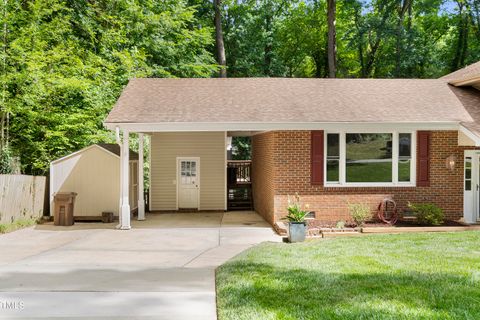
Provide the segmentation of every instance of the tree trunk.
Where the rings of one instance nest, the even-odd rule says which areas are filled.
[[[360,74],[361,78],[367,77],[366,76],[365,64],[364,55],[364,33],[362,29],[361,31],[361,21],[360,23],[361,15],[361,7],[356,7],[355,12],[354,20],[355,24],[358,44],[357,43],[358,58],[360,63],[361,71],[360,69]]]
[[[221,11],[221,0],[213,0],[214,4],[215,12],[215,19],[214,17],[215,23],[216,38],[217,56],[217,60],[220,67],[219,77],[223,78],[227,78],[226,61],[224,42],[222,26]]]
[[[263,66],[265,76],[271,76],[272,74],[271,68],[272,56],[273,47],[271,34],[272,32],[272,25],[271,27],[273,17],[268,12],[265,17],[265,25],[266,39],[266,43],[264,49],[264,68]]]
[[[473,3],[473,9],[472,18],[474,26],[476,23],[476,32],[478,40],[480,41],[480,0],[474,0]]]
[[[1,117],[0,118],[0,148],[3,148],[4,146],[8,146],[8,137],[9,115],[6,106],[6,97],[7,85],[6,81],[7,67],[7,9],[7,0],[4,0],[3,13],[3,19],[4,21],[2,30],[3,32],[2,41],[3,39],[3,62],[2,60],[3,67],[2,96],[0,110]]]
[[[458,37],[455,50],[455,54],[452,62],[451,71],[455,71],[464,66],[467,52],[468,44],[468,37],[469,21],[468,12],[465,12],[465,6],[463,2],[457,0],[458,10],[458,27],[457,25],[458,31]]]
[[[335,27],[336,21],[336,0],[327,0],[327,7],[328,29],[328,62],[329,78],[336,78],[336,25]]]
[[[411,0],[403,0],[399,5],[397,9],[398,15],[397,19],[396,36],[396,50],[395,54],[396,58],[395,69],[395,76],[399,78],[402,74],[401,71],[402,53],[403,49],[402,45],[404,26],[404,21],[405,15],[407,11],[411,6]]]

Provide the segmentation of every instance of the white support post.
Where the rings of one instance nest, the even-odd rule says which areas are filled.
[[[130,220],[130,215],[129,192],[129,131],[124,129],[123,134],[123,140],[122,142],[120,163],[121,171],[121,197],[120,220],[119,229],[123,230],[127,230],[131,229]]]
[[[145,212],[144,189],[144,136],[143,132],[138,134],[139,144],[139,150],[138,154],[139,158],[138,163],[138,220],[145,220]]]

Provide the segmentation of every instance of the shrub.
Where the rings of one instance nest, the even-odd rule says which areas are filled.
[[[416,217],[419,224],[430,225],[439,225],[443,223],[444,219],[444,215],[443,210],[434,204],[429,203],[423,204],[415,204],[409,203],[408,206],[413,212]]]
[[[348,204],[349,211],[351,216],[353,220],[357,226],[363,226],[363,225],[367,220],[371,218],[372,215],[370,207],[366,204],[361,203],[358,203],[354,204]]]
[[[338,221],[336,224],[336,228],[339,229],[344,229],[345,227],[345,223],[346,225],[345,221],[341,220],[342,221]]]
[[[13,159],[10,148],[9,148],[5,146],[4,147],[0,147],[0,174],[10,174],[14,172],[13,165]]]

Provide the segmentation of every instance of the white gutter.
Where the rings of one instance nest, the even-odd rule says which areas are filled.
[[[127,130],[131,132],[182,132],[205,131],[260,131],[283,130],[329,130],[334,131],[342,128],[350,130],[369,130],[373,133],[380,132],[394,128],[400,130],[459,130],[459,121],[453,121],[449,122],[322,122],[294,123],[290,122],[280,123],[254,122],[245,123],[239,122],[197,122],[199,123],[189,122],[147,123],[104,123],[105,127],[111,130]]]
[[[120,136],[120,129],[117,125],[115,128],[116,139],[116,143],[121,146],[122,142]]]

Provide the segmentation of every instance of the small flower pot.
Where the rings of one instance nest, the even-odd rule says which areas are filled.
[[[305,241],[306,235],[306,230],[307,230],[305,222],[290,222],[289,225],[289,230],[288,239],[290,243],[301,242]]]

